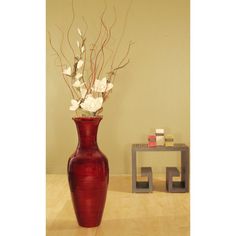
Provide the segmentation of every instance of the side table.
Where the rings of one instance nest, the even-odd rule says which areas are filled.
[[[151,192],[152,190],[152,172],[151,167],[142,167],[141,169],[142,175],[146,175],[143,173],[147,173],[146,176],[148,176],[148,182],[143,182],[137,181],[137,169],[136,156],[137,152],[164,151],[180,151],[181,153],[181,181],[179,182],[174,182],[172,179],[173,176],[177,176],[180,174],[176,167],[172,167],[174,168],[168,167],[167,168],[167,175],[166,173],[167,179],[166,178],[167,187],[167,191],[172,192],[189,192],[189,156],[189,148],[187,145],[183,144],[176,144],[172,147],[160,146],[152,147],[148,147],[148,145],[146,144],[132,144],[132,192]]]

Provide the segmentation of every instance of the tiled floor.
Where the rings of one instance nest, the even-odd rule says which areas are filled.
[[[108,191],[106,204],[101,225],[95,228],[85,228],[78,226],[74,213],[70,197],[69,189],[66,175],[47,175],[47,236],[156,236],[186,236],[190,235],[189,231],[190,227],[189,207],[189,193],[167,193],[165,190],[165,178],[154,178],[154,193],[131,193],[131,176],[110,176],[109,191]]]

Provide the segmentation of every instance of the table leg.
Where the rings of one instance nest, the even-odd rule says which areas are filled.
[[[132,149],[132,192],[136,192],[136,182],[137,176],[136,157],[136,151]]]
[[[182,151],[181,152],[181,182],[182,180],[185,184],[186,193],[187,192],[189,192],[189,149],[186,150]]]

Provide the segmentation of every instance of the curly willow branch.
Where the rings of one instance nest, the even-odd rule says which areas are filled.
[[[118,65],[118,67],[121,66],[121,65],[127,57],[129,54],[131,46],[135,43],[131,42],[130,41],[126,54],[125,55]]]
[[[111,31],[117,20],[116,10],[114,6],[113,8],[115,17],[113,22],[110,28],[109,29],[110,39],[112,35],[111,32]],[[108,63],[109,63],[112,56],[114,52],[113,50],[108,47],[105,48],[107,49],[112,53],[110,55],[107,59],[107,60],[104,65],[104,67],[105,69]]]
[[[105,43],[103,48],[102,49],[103,56],[102,61],[102,65],[98,74],[98,79],[103,69],[105,68],[104,63],[105,58],[104,53],[104,49],[108,44],[111,38],[112,32],[112,28],[113,28],[115,24],[117,19],[116,15],[116,11],[114,7],[113,10],[114,8],[115,17],[113,22],[109,28],[108,33],[107,41]],[[105,23],[102,18],[102,22],[105,28]]]
[[[74,97],[74,95],[72,90],[63,73],[63,69],[62,62],[61,58],[59,54],[55,48],[52,43],[51,38],[50,32],[48,32],[50,45],[52,48],[54,52],[55,52],[59,59],[60,60],[60,64],[62,75],[63,78],[71,93],[72,97],[73,99]]]
[[[89,77],[89,81],[92,76],[91,83],[89,84],[93,84],[94,80],[95,80],[96,70],[96,64],[98,52],[95,56],[95,60],[93,63],[93,53],[95,52],[96,48],[96,46],[100,38],[102,31],[102,27],[103,29],[102,21],[101,23],[99,33],[99,34],[96,40],[93,45],[92,49],[91,50],[90,57],[90,61],[91,73]],[[107,6],[105,4],[105,9],[103,11],[101,15],[101,17],[102,19],[105,13],[106,9]]]
[[[101,22],[105,30],[105,36],[106,34],[104,41],[103,41],[101,46],[100,49],[99,49],[95,59],[94,71],[92,83],[93,81],[93,84],[96,78],[97,66],[97,61],[99,58],[100,53],[102,53],[103,56],[104,51],[103,51],[105,46],[109,39],[109,31],[106,25],[103,20],[103,16],[102,15]],[[104,60],[104,57],[103,58]]]
[[[112,70],[116,56],[122,40],[124,35],[127,24],[127,21],[130,9],[132,4],[132,0],[131,0],[127,10],[126,12],[125,19],[123,27],[122,33],[121,35],[115,51],[114,54],[111,65],[111,70]]]
[[[82,19],[86,26],[84,33],[84,38],[86,34],[88,29],[88,25],[87,22],[83,16],[82,15]]]
[[[83,36],[82,38],[82,45],[84,48],[84,53],[83,51],[84,57],[84,63],[82,71],[83,76],[84,74],[85,68],[87,60],[86,61],[87,48],[86,50],[85,40],[86,40]],[[82,80],[86,88],[87,89],[88,89],[87,85],[84,79],[84,75],[82,78]]]
[[[67,32],[67,40],[70,48],[73,53],[75,59],[75,53],[70,41],[70,36],[69,36],[71,28],[74,22],[75,16],[74,4],[73,0],[72,1],[72,20]]]
[[[105,31],[106,36],[104,37],[106,37],[103,44],[102,43],[101,50],[101,54],[102,52],[101,60],[102,62],[101,67],[100,65],[100,61],[98,61],[97,69],[98,68],[99,70],[99,65],[100,67],[100,69],[97,76],[98,79],[100,75],[103,68],[104,62],[104,56],[105,58],[104,52],[104,48],[108,42],[109,40],[110,33],[106,25],[103,20],[104,19],[101,19],[103,27],[105,28],[106,32]]]
[[[63,48],[62,48],[64,40],[64,33],[62,29],[58,26],[56,24],[57,29],[58,28],[62,35],[62,39],[60,45],[60,51],[65,60],[68,64],[69,65],[70,65],[70,61],[69,60],[65,55],[63,51]]]

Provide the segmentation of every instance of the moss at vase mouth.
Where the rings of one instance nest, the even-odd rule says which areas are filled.
[[[101,114],[103,110],[103,107],[100,108],[100,109],[95,112],[86,111],[86,110],[79,108],[77,112],[76,110],[76,116],[74,117],[99,117],[103,116]]]

